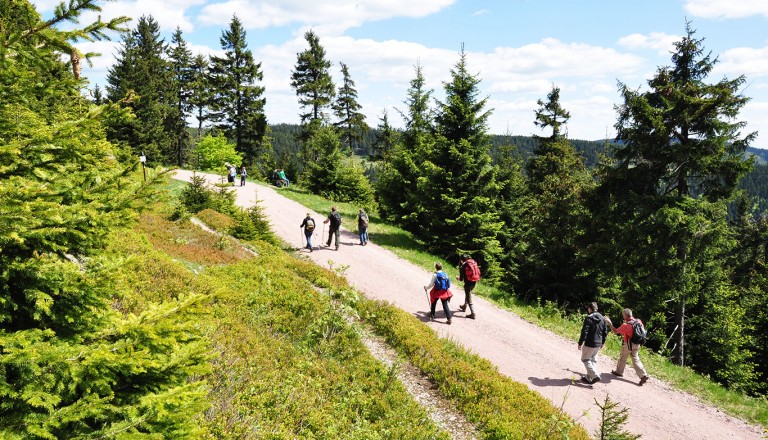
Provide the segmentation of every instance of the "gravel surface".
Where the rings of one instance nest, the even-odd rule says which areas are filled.
[[[439,306],[435,323],[428,320],[429,306],[423,290],[431,276],[429,272],[402,259],[375,244],[376,236],[371,236],[369,246],[359,246],[357,234],[342,227],[340,251],[321,247],[310,253],[302,249],[306,257],[326,267],[332,262],[349,266],[345,273],[349,283],[371,299],[387,301],[410,313],[434,329],[443,337],[450,338],[496,365],[500,372],[536,391],[567,412],[590,432],[594,432],[600,422],[595,400],[601,401],[606,394],[630,411],[626,429],[647,439],[765,439],[765,430],[727,415],[689,394],[675,390],[665,383],[654,379],[640,387],[632,369],[628,367],[623,378],[614,377],[609,374],[615,363],[614,359],[599,355],[598,368],[602,373],[602,382],[592,385],[581,384],[578,380],[584,371],[576,345],[577,335],[568,340],[536,326],[507,311],[497,307],[480,297],[474,299],[477,320],[464,319],[464,313],[456,311],[452,325],[446,325]],[[277,189],[248,182],[245,186],[232,188],[237,194],[236,203],[242,207],[252,206],[258,198],[276,234],[287,243],[300,247],[303,235],[299,226],[309,209],[280,195]],[[313,242],[317,247],[328,238],[319,236],[327,213],[312,213],[318,224]],[[189,182],[193,172],[177,170],[175,178]],[[456,287],[453,294],[460,299],[464,293]],[[216,182],[220,177],[206,174],[209,181]],[[448,268],[449,277],[455,278],[455,269]],[[343,225],[354,229],[357,225]]]

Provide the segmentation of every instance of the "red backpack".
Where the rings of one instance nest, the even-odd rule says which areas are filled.
[[[465,280],[472,282],[478,282],[481,276],[480,274],[480,270],[476,262],[472,259],[465,260]]]

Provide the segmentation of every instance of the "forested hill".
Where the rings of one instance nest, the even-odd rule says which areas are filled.
[[[744,177],[740,183],[740,187],[746,190],[750,197],[758,197],[758,210],[763,213],[768,207],[768,163],[768,149],[749,147],[746,152],[756,157],[756,164],[755,169]],[[279,161],[297,152],[298,148],[296,139],[300,132],[300,126],[296,124],[276,124],[270,126],[273,146]],[[502,145],[511,145],[516,146],[521,159],[525,161],[531,156],[537,141],[531,136],[509,135],[491,135],[492,150]],[[609,141],[603,140],[591,141],[570,139],[569,141],[576,150],[582,154],[588,167],[592,167],[596,165],[600,154],[605,152]],[[363,156],[371,155],[372,148],[379,133],[378,129],[372,128],[367,133],[354,153]]]

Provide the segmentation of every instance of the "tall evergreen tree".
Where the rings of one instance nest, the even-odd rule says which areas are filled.
[[[417,180],[417,189],[420,201],[419,210],[428,214],[418,226],[418,233],[438,254],[455,258],[458,253],[469,253],[482,265],[487,279],[499,278],[499,259],[501,252],[498,237],[502,226],[495,203],[499,188],[489,155],[490,137],[487,132],[487,120],[491,111],[486,109],[487,98],[479,99],[479,79],[468,72],[466,54],[462,50],[459,60],[451,72],[451,80],[444,84],[446,100],[439,103],[435,124],[436,137],[434,146],[427,154],[427,160],[422,166],[424,173]]]
[[[382,116],[379,119],[380,122],[377,128],[378,132],[377,136],[373,144],[371,158],[387,161],[399,140],[400,136],[399,132],[391,126],[386,109],[385,109]]]
[[[75,25],[83,12],[101,11],[96,2],[85,0],[60,5],[45,22],[28,1],[6,2],[0,10],[0,48],[0,89],[15,92],[0,94],[0,207],[0,333],[0,438],[107,438],[128,437],[195,438],[195,419],[200,416],[205,390],[194,378],[204,373],[199,331],[187,324],[189,303],[158,304],[154,310],[138,316],[124,316],[112,308],[114,283],[105,273],[116,264],[101,252],[111,234],[132,223],[141,201],[150,195],[146,185],[115,159],[115,147],[107,141],[99,119],[106,109],[93,107],[78,91],[85,85],[62,60],[77,39],[104,39],[108,30],[119,30],[126,18],[94,22],[81,29]]]
[[[168,53],[169,63],[172,75],[171,89],[173,93],[171,97],[174,111],[170,115],[168,120],[169,130],[173,132],[176,138],[176,165],[182,168],[190,145],[190,137],[187,128],[187,118],[192,111],[191,97],[194,92],[192,88],[195,73],[192,69],[192,54],[183,37],[181,29],[177,27],[172,37],[170,49]]]
[[[552,129],[552,134],[547,137],[535,137],[538,143],[526,167],[529,191],[532,197],[529,207],[530,228],[527,239],[525,259],[521,269],[520,292],[530,297],[565,302],[577,306],[587,299],[583,296],[589,294],[581,283],[581,270],[577,260],[578,243],[583,233],[582,222],[586,213],[583,198],[584,193],[590,188],[591,178],[580,156],[560,131],[571,115],[560,105],[560,90],[554,85],[545,102],[539,99],[535,124],[543,129]]]
[[[296,91],[300,105],[304,112],[300,114],[302,129],[301,139],[306,140],[322,125],[328,121],[328,115],[324,112],[331,104],[335,95],[335,87],[330,72],[331,62],[326,59],[326,53],[324,47],[320,44],[319,37],[311,29],[304,34],[305,39],[310,47],[297,55],[297,62],[291,77],[291,85]],[[304,151],[303,156],[303,161],[315,160],[316,152]]]
[[[426,154],[431,148],[433,140],[431,135],[432,127],[432,112],[429,106],[432,90],[426,88],[422,68],[418,63],[415,67],[415,77],[411,80],[405,103],[408,109],[401,113],[405,121],[405,129],[402,135],[402,143],[397,143],[382,167],[376,188],[380,206],[380,215],[403,226],[414,233],[427,214],[419,209],[420,202],[416,184],[417,179],[422,173],[421,165],[426,158]]]
[[[350,153],[355,153],[355,144],[359,142],[367,132],[369,128],[365,121],[365,115],[360,111],[362,107],[357,100],[357,91],[349,73],[348,67],[344,62],[340,63],[343,79],[338,91],[336,100],[332,106],[334,112],[337,118],[336,127],[340,130],[342,143],[343,142]]]
[[[202,129],[203,125],[209,118],[209,107],[211,100],[211,94],[209,76],[209,65],[208,60],[205,56],[198,54],[192,59],[191,66],[191,82],[189,86],[191,93],[189,102],[196,120],[197,120],[197,131],[196,135],[199,140],[202,135]]]
[[[247,48],[246,33],[239,18],[233,16],[229,29],[222,32],[220,43],[225,52],[223,57],[212,56],[210,70],[211,97],[210,106],[211,111],[209,117],[235,144],[237,151],[243,153],[245,162],[250,165],[254,163],[255,159],[263,155],[264,141],[267,124],[264,108],[266,101],[263,97],[264,87],[256,84],[264,79],[260,63],[255,63],[251,51]]]
[[[107,81],[108,99],[112,102],[120,102],[123,106],[131,109],[136,117],[132,120],[120,120],[109,126],[108,135],[110,139],[128,145],[135,156],[144,153],[150,163],[176,163],[176,150],[175,133],[166,125],[174,110],[171,104],[173,95],[170,71],[165,56],[165,42],[160,36],[160,28],[158,22],[151,16],[141,16],[135,29],[124,36],[116,62],[109,70]]]
[[[740,135],[745,122],[734,121],[747,99],[738,92],[745,80],[743,75],[733,80],[725,78],[711,85],[705,82],[717,60],[704,53],[702,40],[694,38],[695,31],[687,24],[685,36],[676,44],[671,67],[661,67],[649,82],[649,90],[645,92],[631,90],[625,85],[620,85],[623,101],[616,126],[619,144],[614,151],[615,163],[602,170],[603,176],[598,198],[603,228],[599,241],[614,240],[613,248],[619,253],[600,257],[620,290],[626,292],[625,304],[655,311],[658,325],[671,335],[673,360],[680,365],[688,362],[701,363],[704,359],[692,359],[686,355],[686,316],[692,317],[688,304],[707,302],[730,289],[720,271],[706,273],[722,264],[717,247],[723,244],[725,209],[724,200],[731,196],[739,179],[750,167],[751,161],[744,159],[743,153],[755,134]],[[743,342],[733,327],[723,328],[723,332],[730,333],[736,346]],[[668,312],[673,318],[671,322],[665,322]]]

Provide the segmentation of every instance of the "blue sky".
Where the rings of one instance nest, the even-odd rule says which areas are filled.
[[[385,109],[393,125],[402,126],[400,115],[415,65],[419,63],[435,98],[443,99],[443,82],[448,80],[463,43],[470,70],[480,78],[481,93],[493,111],[488,127],[495,134],[531,135],[541,133],[533,123],[537,99],[545,99],[553,84],[561,89],[561,105],[572,114],[567,127],[569,138],[593,140],[615,135],[615,104],[619,103],[618,81],[641,90],[659,66],[670,65],[671,44],[682,36],[688,19],[708,50],[720,60],[710,77],[710,83],[744,74],[748,78],[742,93],[751,99],[738,118],[748,123],[746,131],[762,133],[753,146],[768,148],[768,1],[760,0],[372,0],[118,0],[102,4],[102,17],[152,15],[161,25],[167,42],[178,25],[195,53],[221,53],[219,38],[235,13],[245,25],[250,49],[263,68],[267,117],[270,123],[298,123],[299,106],[289,80],[298,53],[308,48],[303,36],[308,29],[314,29],[334,66],[332,72],[340,83],[339,61],[347,64],[369,125],[376,126]],[[81,43],[81,50],[104,54],[83,72],[93,84],[102,84],[120,38],[115,36],[113,42]],[[39,12],[49,13],[56,1],[38,0]]]

